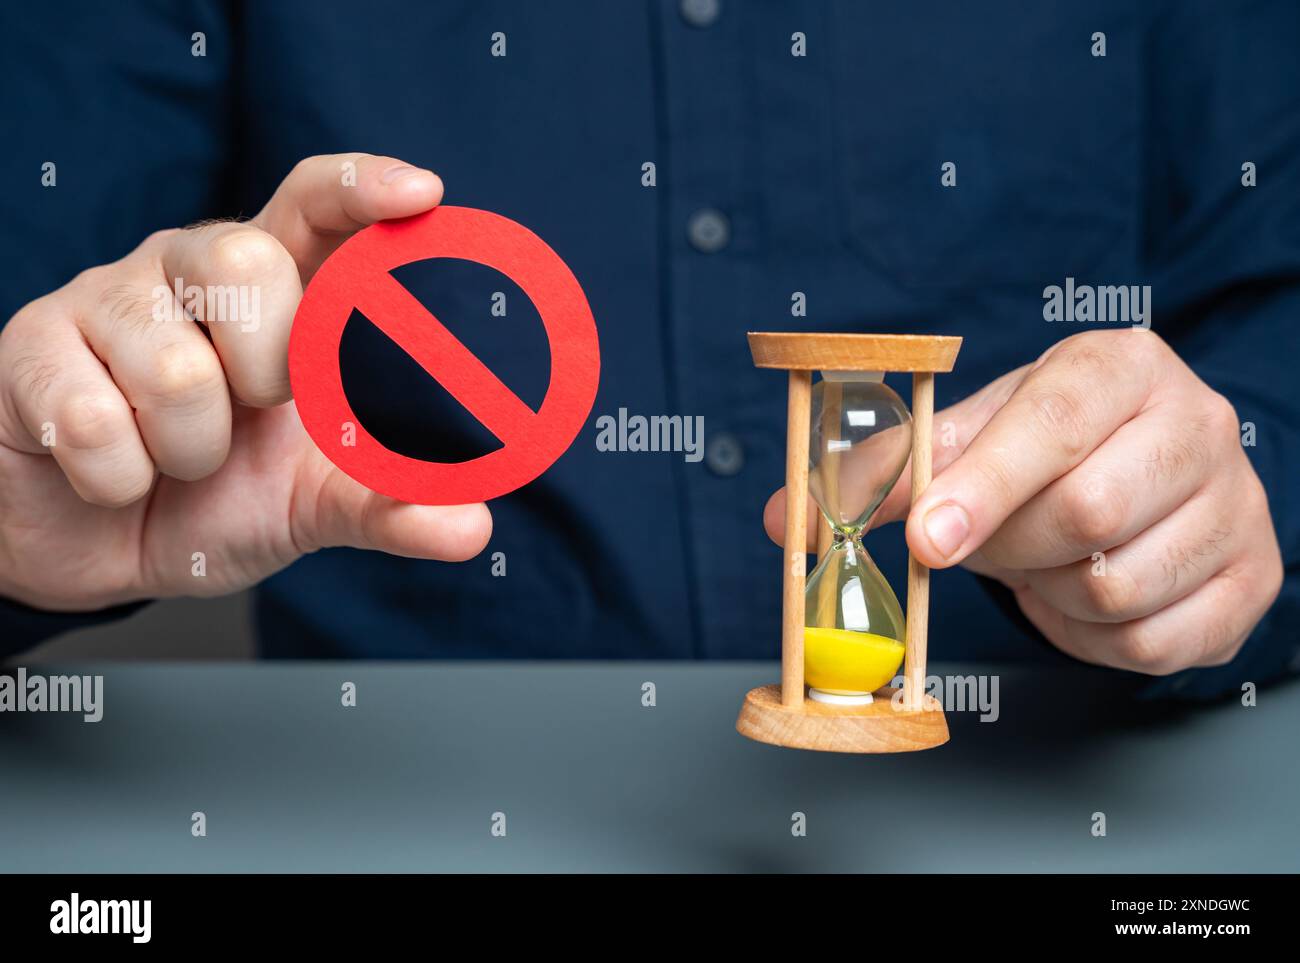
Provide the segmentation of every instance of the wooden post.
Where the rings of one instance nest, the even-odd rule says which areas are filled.
[[[789,373],[786,476],[786,512],[784,558],[782,650],[782,704],[789,708],[804,705],[804,648],[806,559],[807,539],[807,500],[811,394],[811,371],[792,369]]]
[[[929,569],[918,561],[909,551],[908,582],[906,602],[906,619],[904,703],[909,710],[922,709],[926,674],[929,594]],[[932,432],[934,393],[934,373],[917,371],[913,376],[912,415],[912,505],[916,502],[930,482],[932,474]]]

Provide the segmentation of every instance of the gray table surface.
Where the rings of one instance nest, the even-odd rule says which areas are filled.
[[[52,713],[0,713],[0,869],[7,871],[332,871],[986,871],[1295,871],[1300,868],[1299,683],[1263,689],[1255,708],[1230,703],[1182,711],[1136,703],[1098,672],[935,666],[934,674],[999,673],[1000,718],[983,724],[975,713],[949,713],[952,742],[928,753],[858,756],[790,751],[749,742],[732,728],[745,690],[777,678],[776,665],[647,663],[589,664],[314,663],[310,664],[33,666],[43,675],[74,671],[104,674],[104,720],[95,724]],[[357,683],[357,708],[340,706],[340,685]],[[190,835],[194,811],[207,814],[207,837]],[[793,812],[806,814],[807,836],[791,835]],[[1091,834],[1093,812],[1106,813],[1107,836]],[[490,834],[494,812],[506,813],[506,837]],[[640,702],[644,681],[656,683],[656,707]]]

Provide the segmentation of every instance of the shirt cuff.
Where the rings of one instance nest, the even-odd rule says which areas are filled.
[[[91,612],[55,612],[33,608],[12,600],[0,597],[0,657],[12,656],[65,632],[80,628],[106,623],[130,616],[147,605],[148,601],[132,602]]]

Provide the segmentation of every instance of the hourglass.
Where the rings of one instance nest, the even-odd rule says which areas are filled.
[[[755,366],[789,371],[786,484],[785,568],[783,584],[782,682],[748,692],[736,728],[751,739],[788,747],[847,752],[891,752],[932,748],[948,740],[941,704],[924,693],[930,571],[909,554],[906,617],[894,592],[865,549],[863,535],[912,455],[912,498],[916,499],[930,482],[934,373],[951,371],[962,340],[951,336],[749,333]],[[807,514],[790,506],[805,506],[810,494],[820,511],[818,563],[811,576],[806,576]],[[913,413],[883,380],[886,372],[913,373]],[[902,689],[889,684],[902,667]],[[821,371],[821,380],[813,387],[812,372]]]

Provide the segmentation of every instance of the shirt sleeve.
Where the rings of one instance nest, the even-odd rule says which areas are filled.
[[[1294,53],[1300,41],[1300,5],[1281,0],[1245,8],[1211,3],[1174,6],[1155,18],[1141,54],[1150,65],[1145,104],[1144,225],[1139,256],[1151,284],[1152,324],[1206,383],[1232,401],[1242,422],[1242,443],[1267,492],[1286,571],[1281,595],[1232,662],[1220,667],[1188,670],[1156,681],[1147,694],[1209,698],[1239,691],[1246,682],[1259,684],[1296,670],[1300,645],[1300,507],[1295,480],[1300,472],[1300,392],[1296,388],[1300,341],[1300,129],[1300,69]]]
[[[5,150],[1,152],[0,231],[0,326],[26,303],[65,284],[83,269],[123,257],[154,230],[188,224],[204,217],[241,213],[223,209],[234,183],[232,94],[228,88],[233,63],[231,9],[219,2],[82,2],[0,5],[0,61],[6,65],[5,82],[0,85],[0,115],[5,118]],[[0,655],[11,655],[61,632],[129,614],[139,605],[81,614],[48,613],[0,598]]]

